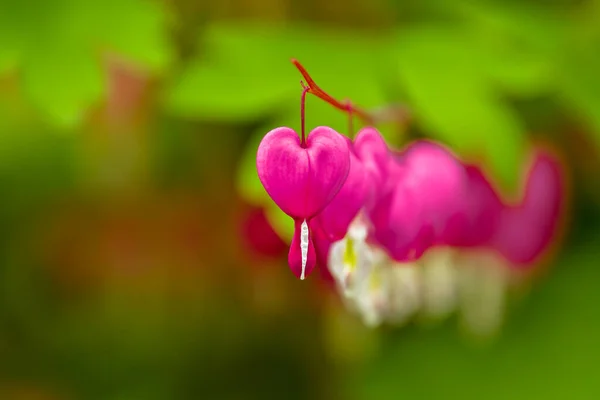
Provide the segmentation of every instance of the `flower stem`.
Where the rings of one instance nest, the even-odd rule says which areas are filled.
[[[367,112],[351,104],[343,104],[329,95],[318,86],[298,60],[292,58],[292,62],[304,77],[308,88],[308,92],[318,97],[342,111],[347,112],[351,112],[368,124],[373,124],[374,122],[372,116]]]
[[[303,82],[301,80],[301,84],[303,88],[303,90],[301,96],[301,145],[302,147],[306,147],[305,122],[305,112],[306,94],[309,92],[310,88],[309,86],[305,86]]]
[[[411,114],[406,107],[398,105],[393,105],[387,106],[372,113],[365,110],[354,105],[350,101],[340,102],[321,89],[315,82],[301,63],[295,59],[290,60],[300,72],[307,84],[302,83],[303,90],[302,105],[304,107],[304,97],[306,92],[311,93],[338,109],[348,113],[352,121],[353,115],[359,118],[368,125],[373,125],[384,122],[397,122],[401,124],[405,124],[409,122],[411,118]],[[304,111],[302,111],[302,121],[304,125]],[[352,124],[350,121],[350,127],[352,130]],[[303,130],[303,138],[304,136],[304,128]]]

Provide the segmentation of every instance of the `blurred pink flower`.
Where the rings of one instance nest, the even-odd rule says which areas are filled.
[[[534,161],[527,174],[524,187],[523,198],[518,204],[505,206],[502,211],[498,227],[489,244],[514,266],[522,268],[534,264],[548,248],[559,233],[559,225],[565,206],[565,182],[561,163],[550,154],[538,148],[533,155]]]

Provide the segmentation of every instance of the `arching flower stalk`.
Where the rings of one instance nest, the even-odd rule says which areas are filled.
[[[418,313],[441,319],[459,308],[464,321],[475,331],[490,332],[498,327],[510,270],[531,267],[553,239],[562,209],[562,180],[560,164],[547,154],[538,152],[526,183],[522,200],[515,205],[506,203],[477,166],[465,164],[451,151],[439,143],[421,140],[409,144],[401,151],[390,149],[379,132],[372,126],[365,127],[352,139],[324,126],[318,127],[305,135],[305,100],[308,92],[347,113],[350,121],[356,116],[371,126],[378,122],[377,114],[371,114],[349,102],[338,102],[318,86],[299,62],[292,60],[305,79],[301,96],[301,131],[299,136],[292,128],[280,127],[266,133],[257,151],[257,169],[259,178],[270,197],[294,222],[294,235],[290,245],[288,260],[292,272],[300,279],[307,277],[317,264],[329,272],[346,304],[360,315],[366,324],[375,326],[381,323],[402,324]],[[406,122],[406,112],[402,109],[402,122]]]

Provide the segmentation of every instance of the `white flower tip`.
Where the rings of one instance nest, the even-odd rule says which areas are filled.
[[[302,267],[300,279],[303,280],[305,279],[305,272],[307,261],[308,256],[309,240],[309,231],[308,226],[306,220],[304,220],[301,225],[300,244],[302,260]]]

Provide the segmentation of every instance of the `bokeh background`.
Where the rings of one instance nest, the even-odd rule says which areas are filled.
[[[600,399],[600,230],[600,1],[596,0],[404,0],[103,0],[0,0],[0,398],[9,400],[90,399],[114,400],[311,398],[318,399],[449,398],[478,399]],[[298,57],[322,88],[334,96],[368,108],[393,104],[409,108],[415,117],[409,126],[392,121],[380,127],[390,143],[401,146],[412,138],[429,137],[445,143],[465,158],[479,160],[508,194],[517,191],[531,143],[545,142],[561,150],[570,179],[570,209],[563,241],[511,310],[501,335],[484,344],[463,336],[452,321],[433,326],[369,329],[344,309],[335,292],[315,275],[305,282],[298,281],[286,267],[285,244],[265,221],[282,234],[291,224],[276,214],[255,177],[254,156],[258,141],[268,130],[283,125],[299,128],[300,75],[288,60]],[[345,132],[348,118],[315,98],[307,99],[307,126],[328,125]]]

